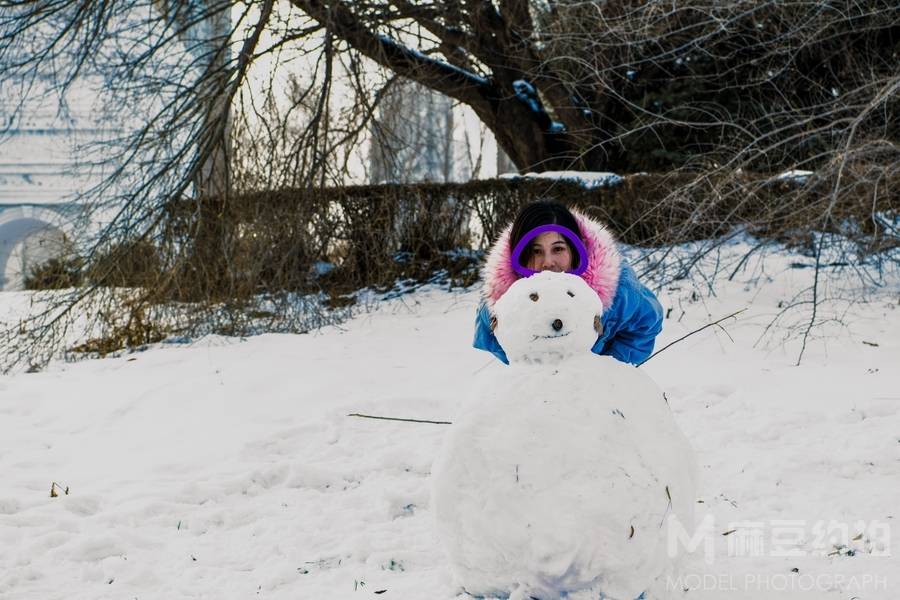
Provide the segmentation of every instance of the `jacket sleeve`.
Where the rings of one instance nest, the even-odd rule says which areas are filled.
[[[490,352],[505,364],[510,364],[504,351],[491,330],[491,315],[486,303],[481,302],[476,313],[475,332],[473,347]]]
[[[630,265],[624,265],[612,307],[604,316],[604,332],[593,350],[600,354],[610,355],[624,363],[639,364],[645,360],[652,354],[656,336],[661,332],[663,319],[662,307],[652,292],[638,281]]]

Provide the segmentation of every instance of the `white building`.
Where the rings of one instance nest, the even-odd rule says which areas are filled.
[[[15,98],[4,98],[0,108],[0,120],[3,128],[0,132],[0,292],[21,289],[28,272],[36,266],[63,253],[72,240],[74,222],[81,212],[81,206],[72,200],[76,194],[92,182],[84,167],[79,165],[77,149],[79,145],[99,137],[101,133],[91,115],[89,94],[76,92],[70,97],[67,114],[62,114],[56,97],[28,104],[18,111]]]
[[[386,96],[380,104],[377,117],[370,126],[368,177],[370,183],[458,182],[495,176],[499,173],[516,172],[515,167],[498,147],[490,131],[482,125],[469,107],[456,103],[448,97],[410,81],[400,81]]]

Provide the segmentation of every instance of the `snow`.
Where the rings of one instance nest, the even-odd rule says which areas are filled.
[[[531,178],[572,181],[581,185],[586,188],[590,189],[606,187],[614,187],[620,184],[624,181],[623,177],[615,173],[610,172],[576,171],[560,171],[529,172],[524,174],[512,173],[499,174],[498,178],[512,179],[519,178]]]
[[[800,184],[804,184],[810,177],[814,175],[813,171],[793,169],[795,170],[789,170],[782,173],[775,177],[775,181],[786,181]]]
[[[388,302],[346,323],[306,335],[265,335],[243,340],[211,336],[191,344],[167,345],[103,360],[53,364],[40,373],[0,376],[0,599],[23,600],[130,598],[454,598],[458,591],[435,533],[429,493],[431,466],[451,426],[383,421],[346,416],[349,412],[452,421],[478,375],[501,367],[491,355],[470,348],[478,290],[449,293],[433,286]],[[862,293],[854,269],[826,269],[819,287],[827,296],[800,366],[795,366],[809,307],[803,303],[778,315],[812,284],[813,269],[791,269],[795,254],[754,255],[730,282],[721,275],[714,295],[700,277],[662,289],[660,299],[668,314],[658,348],[743,307],[747,312],[674,345],[640,368],[664,391],[678,423],[696,451],[701,473],[695,517],[701,528],[694,553],[673,585],[688,587],[690,600],[900,598],[900,564],[895,523],[900,472],[900,276],[886,271],[881,288]],[[707,257],[706,272],[729,273],[751,245],[741,244]],[[23,295],[2,293],[0,303],[21,303]],[[70,492],[49,497],[54,480]]]
[[[495,366],[477,378],[476,390],[455,422],[434,465],[432,503],[437,530],[459,585],[472,595],[554,598],[564,594],[590,591],[592,597],[636,598],[673,566],[666,548],[667,520],[675,517],[683,528],[691,531],[696,497],[696,467],[690,445],[676,425],[662,392],[646,373],[614,359],[590,354],[597,334],[593,322],[603,309],[598,297],[579,276],[546,272],[516,282],[496,304],[496,334],[511,360],[510,367]]]
[[[566,132],[567,130],[564,124],[560,122],[556,121],[552,121],[548,129],[549,133],[557,134],[561,134]]]
[[[473,84],[479,86],[485,86],[489,83],[486,78],[447,62],[437,60],[427,55],[416,49],[405,45],[384,34],[376,34],[376,38],[384,45],[394,48],[398,52],[412,56],[421,61],[435,65],[444,70],[456,73],[464,77]]]
[[[537,92],[533,85],[525,80],[514,80],[512,85],[516,98],[526,105],[530,111],[539,117],[545,118],[550,121],[546,128],[547,133],[556,134],[561,134],[566,132],[566,126],[562,122],[552,121],[541,103]]]
[[[597,338],[594,320],[601,315],[604,309],[602,301],[582,278],[564,273],[546,271],[518,281],[497,301],[494,311],[496,322],[494,333],[512,363],[546,363],[590,351]]]
[[[528,106],[531,111],[535,113],[545,113],[539,102],[536,90],[530,83],[524,80],[515,80],[512,84],[515,95],[519,100]]]
[[[329,273],[334,270],[335,266],[333,263],[324,261],[318,261],[313,264],[312,271],[318,276],[323,276]]]

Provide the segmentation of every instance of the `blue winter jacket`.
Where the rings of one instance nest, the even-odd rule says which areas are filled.
[[[603,331],[592,348],[592,352],[601,355],[609,355],[623,362],[637,364],[647,359],[653,351],[655,339],[662,329],[663,314],[662,307],[652,292],[639,282],[632,268],[623,261],[620,268],[620,275],[611,306],[605,309],[601,317]],[[505,364],[510,364],[505,353],[491,330],[491,315],[487,306],[483,300],[477,311],[474,343],[473,347],[491,352]]]

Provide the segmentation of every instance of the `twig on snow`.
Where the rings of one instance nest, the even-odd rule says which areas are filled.
[[[707,324],[700,328],[690,332],[687,334],[675,340],[652,354],[648,358],[637,365],[639,367],[643,365],[650,360],[668,348],[693,335],[710,327],[716,326],[723,321],[734,317],[747,310],[747,308],[745,308]]]
[[[451,425],[453,422],[445,421],[421,420],[420,419],[402,418],[379,416],[356,413],[351,413],[346,416],[383,420],[407,422],[436,424],[443,425]]]

